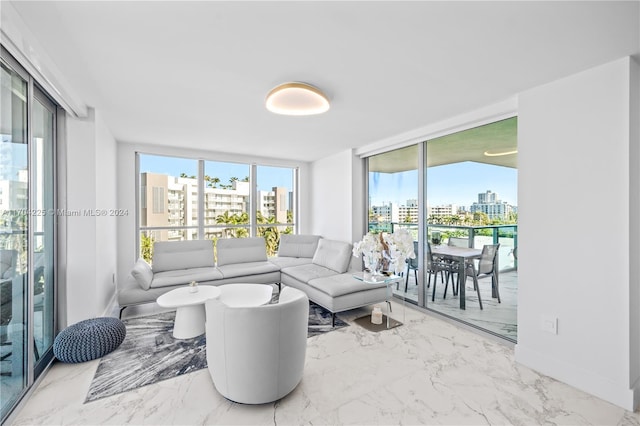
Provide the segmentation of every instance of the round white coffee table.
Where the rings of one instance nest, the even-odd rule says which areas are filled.
[[[272,299],[273,287],[266,284],[247,284],[241,283],[239,284],[230,284],[224,285],[217,287],[222,291],[219,297],[219,301],[230,307],[248,307],[264,305]]]
[[[204,334],[205,330],[205,309],[204,304],[206,300],[220,297],[221,290],[218,287],[205,285],[207,286],[198,286],[198,291],[194,293],[190,292],[191,288],[187,286],[172,290],[158,297],[157,302],[158,305],[165,308],[176,308],[176,312],[174,324],[173,337],[177,339],[186,339],[195,337]]]

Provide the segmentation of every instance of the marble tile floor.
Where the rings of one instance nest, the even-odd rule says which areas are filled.
[[[476,292],[473,288],[473,281],[469,278],[466,284],[466,310],[459,309],[459,296],[452,296],[451,284],[449,286],[446,299],[444,296],[444,285],[438,277],[435,301],[431,301],[433,287],[427,289],[427,306],[435,311],[466,322],[485,329],[516,342],[517,338],[517,270],[500,273],[500,287],[501,303],[491,297],[491,283],[490,278],[484,278],[479,280],[484,310],[480,310]],[[404,294],[404,284],[400,285],[398,290],[394,289],[394,293],[409,300],[418,301],[418,288],[411,273],[408,284],[408,291]]]
[[[323,425],[346,424],[373,425],[382,424],[529,425],[640,425],[640,413],[632,413],[515,363],[512,346],[461,328],[432,315],[394,301],[392,316],[405,321],[403,326],[378,333],[370,332],[352,323],[355,318],[369,312],[371,307],[349,311],[343,316],[352,326],[309,338],[304,376],[298,388],[278,402],[256,406],[237,404],[224,399],[216,392],[206,369],[85,404],[84,400],[99,360],[78,364],[55,364],[14,419],[12,425],[164,424],[197,425],[232,424]]]

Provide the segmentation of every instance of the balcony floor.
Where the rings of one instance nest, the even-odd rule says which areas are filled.
[[[483,303],[483,310],[480,310],[476,292],[473,288],[473,280],[469,277],[466,284],[466,310],[461,310],[459,306],[459,295],[455,296],[452,295],[451,285],[449,285],[446,298],[444,298],[444,284],[438,279],[436,289],[435,302],[431,301],[433,286],[433,277],[431,287],[427,289],[427,308],[483,329],[515,342],[517,341],[517,270],[499,273],[499,287],[501,299],[501,303],[491,297],[491,278],[479,279],[480,291]],[[404,293],[404,284],[400,285],[398,290],[394,289],[394,294],[416,303],[418,299],[418,289],[413,273],[409,278],[407,293]]]

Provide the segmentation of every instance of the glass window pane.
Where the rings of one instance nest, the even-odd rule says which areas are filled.
[[[267,249],[267,253],[270,257],[276,254],[279,246],[280,234],[285,233],[293,233],[294,217],[294,198],[293,187],[295,170],[291,168],[264,166],[257,166],[257,209],[256,213],[257,227],[257,236],[264,236]],[[275,226],[275,224],[287,224],[290,226]]]
[[[418,241],[418,221],[420,216],[418,208],[418,179],[419,149],[418,144],[408,147],[373,156],[368,159],[368,166],[369,172],[368,181],[369,191],[368,228],[370,232],[377,233],[383,232],[392,233],[399,228],[407,229],[413,237],[414,241]],[[406,300],[418,303],[418,280],[414,269],[410,269],[407,263],[405,282],[393,290],[397,293],[402,293]]]
[[[27,239],[28,231],[28,185],[29,179],[27,133],[27,82],[2,62],[0,81],[0,135],[2,139],[0,147],[0,350],[1,360],[0,393],[2,397],[1,413],[3,418],[20,396],[27,383],[26,367],[27,363],[27,332],[26,293],[29,272]]]
[[[250,217],[249,212],[251,188],[250,179],[250,165],[224,162],[205,161],[204,166],[205,196],[204,215],[205,239],[249,237],[250,233]]]
[[[37,214],[33,216],[34,230],[33,245],[34,303],[34,326],[35,349],[34,353],[35,361],[39,360],[43,354],[52,347],[54,335],[54,237],[55,215],[53,211],[54,207],[54,181],[53,177],[54,151],[54,111],[47,108],[36,98],[33,104],[33,144],[34,156],[33,167],[35,172],[32,205],[38,212],[45,212],[45,214]]]
[[[152,245],[156,241],[176,241],[188,239],[198,239],[197,227],[198,223],[198,160],[141,154],[139,158],[140,164],[140,201],[139,222],[141,230],[140,255],[150,262],[151,258],[145,248]]]
[[[398,226],[409,229],[417,240],[417,227],[419,214],[418,209],[418,145],[412,146],[373,156],[369,158],[369,230],[373,232],[392,232]]]

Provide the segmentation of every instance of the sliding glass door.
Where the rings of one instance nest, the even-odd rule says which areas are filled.
[[[398,228],[407,228],[413,234],[418,258],[407,263],[403,283],[394,289],[395,294],[417,305],[513,341],[517,339],[517,117],[496,122],[429,140],[410,146],[374,155],[367,159],[368,213],[368,231],[375,233],[385,232],[391,233]],[[465,283],[458,277],[457,270],[448,275],[433,272],[427,239],[430,243],[435,261],[449,262],[449,266],[461,258],[443,254],[438,255],[437,250],[449,245],[471,250],[467,271],[478,270],[480,254],[484,247],[499,245],[494,263],[496,270],[494,283],[491,277],[480,277],[477,287],[470,275]]]
[[[0,241],[0,320],[0,335],[1,361],[0,392],[2,400],[2,418],[19,399],[28,384],[27,361],[27,334],[28,302],[26,290],[28,286],[28,247],[29,215],[27,214],[29,181],[28,170],[29,149],[27,127],[27,110],[28,84],[27,79],[2,60],[0,82],[1,91],[0,120],[0,130],[2,138],[0,149],[0,210],[1,214]]]
[[[53,358],[52,348],[55,331],[56,306],[55,301],[55,249],[56,245],[55,164],[56,106],[37,86],[33,80],[15,60],[2,50],[0,85],[0,327],[0,374],[1,417],[3,422],[12,410]]]

